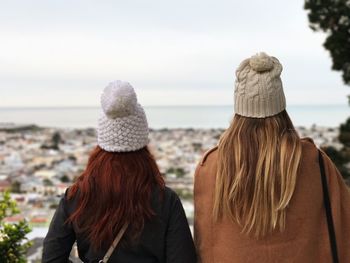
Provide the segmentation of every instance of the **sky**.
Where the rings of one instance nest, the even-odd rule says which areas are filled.
[[[322,45],[326,35],[320,32],[315,33],[308,26],[307,14],[303,7],[303,1],[271,0],[231,1],[183,0],[172,1],[162,0],[94,1],[48,0],[8,1],[0,0],[0,107],[33,107],[98,106],[101,92],[109,82],[118,79],[130,82],[137,92],[140,103],[147,106],[158,105],[229,105],[233,103],[234,73],[240,62],[262,50],[278,58],[283,66],[282,79],[288,104],[346,104],[350,89],[343,84],[340,73],[331,70],[331,58]]]

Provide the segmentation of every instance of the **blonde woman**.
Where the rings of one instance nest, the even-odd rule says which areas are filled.
[[[324,153],[318,150],[311,139],[300,139],[286,111],[285,98],[280,77],[282,66],[276,58],[261,53],[242,62],[236,72],[235,97],[235,114],[230,126],[222,136],[218,146],[206,153],[197,168],[195,176],[195,242],[201,262],[229,263],[242,262],[307,262],[350,262],[350,193],[341,176],[332,162]]]

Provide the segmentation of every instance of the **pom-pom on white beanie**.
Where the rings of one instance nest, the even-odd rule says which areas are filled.
[[[145,113],[141,105],[137,101],[137,96],[132,86],[127,82],[118,80],[108,84],[108,85],[103,91],[101,98],[102,113],[98,121],[97,136],[99,146],[103,149],[109,152],[127,152],[139,150],[147,145],[149,141],[148,137],[149,131],[148,125]]]
[[[234,97],[234,105],[235,113],[242,116],[256,118],[263,118],[275,115],[283,111],[286,107],[286,102],[281,80],[280,75],[282,71],[282,66],[276,57],[269,56],[265,53],[261,52],[250,58],[243,60],[236,71],[236,77]]]

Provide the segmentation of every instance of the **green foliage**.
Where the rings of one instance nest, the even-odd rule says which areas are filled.
[[[43,181],[44,186],[53,186],[53,182],[49,179],[45,178]]]
[[[350,118],[348,118],[344,124],[341,124],[340,129],[339,141],[347,147],[350,147]]]
[[[315,31],[322,31],[327,33],[327,37],[323,45],[330,53],[333,62],[332,69],[342,72],[342,77],[345,84],[350,85],[350,0],[305,0],[304,8],[308,11],[308,16],[310,28]],[[332,147],[326,147],[324,150],[333,161],[344,178],[350,178],[350,172],[348,166],[350,162],[350,118],[344,123],[340,127],[339,141],[345,146],[339,151]]]
[[[174,188],[174,190],[180,198],[180,199],[185,200],[193,200],[193,191],[191,190],[186,189]]]
[[[186,173],[184,169],[179,167],[176,168],[173,167],[169,168],[166,172],[166,174],[175,174],[176,176],[176,177],[180,178],[184,177]]]
[[[332,69],[339,71],[342,71],[342,77],[345,83],[346,84],[350,85],[350,1],[346,0],[305,0],[304,8],[309,11],[308,13],[308,17],[311,29],[315,31],[323,31],[329,34],[328,35],[324,43],[324,47],[330,52],[333,62]]]
[[[51,203],[49,206],[50,209],[57,209],[58,205],[57,203]]]
[[[350,118],[348,118],[345,123],[341,124],[340,128],[340,132],[338,138],[340,142],[344,145],[342,149],[338,150],[333,147],[329,146],[330,147],[324,147],[323,149],[337,167],[340,172],[345,179],[350,179],[350,171],[348,167],[350,162]]]
[[[69,183],[70,182],[70,178],[66,175],[63,175],[60,179],[61,182],[64,183]]]
[[[15,182],[12,182],[11,187],[11,192],[14,193],[20,193],[21,191],[21,183],[17,181],[13,181]]]
[[[62,141],[61,135],[58,131],[54,133],[52,137],[52,148],[57,150],[59,149],[59,145]]]
[[[202,150],[202,147],[203,149],[202,143],[199,143],[196,142],[192,143],[193,148],[195,152],[198,152]]]
[[[337,168],[344,178],[345,179],[350,178],[350,174],[349,170],[346,166],[350,159],[348,158],[350,157],[349,152],[346,151],[346,148],[343,148],[343,149],[339,151],[337,150],[333,147],[329,146],[330,147],[324,147],[323,149],[336,166]]]
[[[23,220],[16,223],[5,223],[4,219],[19,213],[15,200],[11,200],[9,192],[4,192],[0,198],[0,263],[22,263],[26,262],[25,256],[27,249],[31,246],[31,242],[22,242],[26,240],[26,236],[31,230],[27,222]]]

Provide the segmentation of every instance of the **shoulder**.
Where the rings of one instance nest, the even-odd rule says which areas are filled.
[[[166,186],[164,188],[160,189],[157,187],[154,192],[153,197],[153,203],[155,207],[159,207],[157,209],[163,210],[163,212],[167,211],[169,208],[170,207],[180,199],[177,193],[172,189]]]
[[[165,200],[164,204],[167,211],[171,214],[180,210],[183,210],[183,199],[182,201],[178,193],[174,190],[168,187],[165,187],[164,202]]]
[[[72,214],[76,208],[79,198],[80,192],[79,188],[75,188],[73,184],[72,186],[68,187],[65,192],[61,197],[61,202],[64,209],[67,214]]]
[[[303,137],[305,138],[301,138],[301,142],[304,148],[305,147],[316,147],[314,142],[312,138],[308,137]]]
[[[304,159],[306,159],[308,161],[314,161],[318,162],[318,152],[319,150],[312,139],[308,137],[306,137],[301,139],[303,160]]]
[[[168,187],[165,187],[164,192],[164,194],[162,200],[161,211],[162,216],[167,223],[169,219],[174,213],[178,213],[181,210],[183,210],[182,203],[179,196],[178,195],[174,190]]]
[[[172,204],[178,200],[180,200],[180,199],[177,193],[172,189],[166,186],[164,190],[164,197],[166,202],[170,204]]]
[[[212,157],[217,153],[218,147],[219,146],[216,146],[206,151],[202,157],[199,164],[201,166],[203,166],[210,157]]]
[[[197,166],[195,171],[194,180],[194,191],[198,193],[198,189],[203,187],[204,188],[208,187],[206,186],[208,185],[212,185],[215,179],[217,164],[218,146],[216,146],[212,148],[205,152]]]

